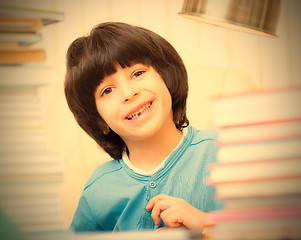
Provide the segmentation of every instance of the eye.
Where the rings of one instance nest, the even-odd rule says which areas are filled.
[[[137,71],[133,74],[133,78],[137,78],[138,77],[144,73],[147,72],[143,70],[139,70]]]
[[[109,95],[113,90],[113,88],[112,87],[108,87],[106,88],[101,92],[101,96]]]

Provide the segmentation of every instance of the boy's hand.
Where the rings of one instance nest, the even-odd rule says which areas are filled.
[[[194,207],[182,199],[163,194],[160,194],[150,199],[146,207],[146,210],[152,210],[151,216],[157,226],[160,222],[160,216],[163,221],[167,227],[177,228],[183,226],[189,229],[201,228],[202,225],[210,223],[209,214],[203,212]]]

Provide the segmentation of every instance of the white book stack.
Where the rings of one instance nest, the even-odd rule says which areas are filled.
[[[50,136],[47,129],[46,113],[42,106],[42,98],[39,93],[40,87],[56,80],[57,77],[52,68],[40,66],[0,66],[1,75],[0,82],[0,207],[4,214],[9,217],[12,222],[16,224],[22,233],[27,234],[57,230],[61,230],[66,228],[61,215],[61,197],[63,184],[64,168],[62,159],[59,153],[56,152],[52,146]]]
[[[217,98],[212,101],[214,123],[219,131],[217,163],[211,165],[209,183],[216,186],[216,198],[223,202],[223,209],[212,212],[212,217],[217,224],[216,226],[207,228],[207,233],[213,239],[301,239],[301,109],[299,105],[301,101],[301,87],[295,87],[282,89],[268,90],[244,94],[239,94]]]
[[[47,120],[44,102],[46,97],[41,94],[41,86],[46,86],[57,80],[57,76],[52,67],[48,67],[43,63],[46,59],[46,47],[43,43],[42,28],[46,25],[62,21],[64,17],[63,12],[19,6],[11,6],[0,4],[0,239],[22,239],[29,234],[66,229],[61,214],[61,199],[64,171],[62,158],[52,147],[50,134],[47,129]],[[40,42],[40,48],[35,44]]]

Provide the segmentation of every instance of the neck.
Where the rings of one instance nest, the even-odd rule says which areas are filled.
[[[174,127],[166,129],[165,131],[160,131],[151,138],[142,141],[132,142],[126,143],[129,150],[129,158],[132,164],[136,167],[146,171],[151,171],[163,161],[174,149],[180,141],[182,137],[182,132],[180,131],[174,126]]]

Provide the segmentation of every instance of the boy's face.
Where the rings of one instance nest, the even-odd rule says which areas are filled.
[[[100,115],[112,130],[122,138],[126,144],[130,142],[148,140],[160,131],[166,131],[169,127],[174,126],[172,110],[172,103],[171,96],[161,76],[151,67],[146,66],[142,64],[137,64],[123,69],[121,67],[117,68],[117,72],[104,78],[96,90],[95,95],[96,106]]]

